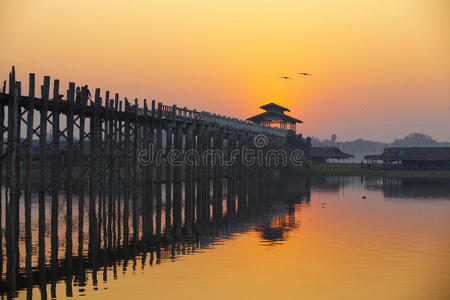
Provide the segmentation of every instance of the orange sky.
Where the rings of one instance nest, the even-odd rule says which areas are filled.
[[[24,79],[28,72],[35,72],[38,77],[49,75],[64,82],[70,81],[111,90],[129,98],[150,99],[243,118],[259,113],[259,106],[270,101],[289,107],[292,115],[305,121],[300,127],[305,135],[327,138],[334,132],[340,141],[360,137],[389,141],[412,132],[423,132],[441,140],[450,140],[450,2],[446,0],[317,0],[230,0],[226,1],[198,0],[143,1],[95,0],[60,1],[54,0],[1,0],[0,5],[0,30],[2,42],[0,53],[0,77],[6,79],[11,65],[15,64],[20,79]],[[312,72],[312,77],[296,77],[295,72]],[[280,75],[294,76],[294,80],[279,80]]]

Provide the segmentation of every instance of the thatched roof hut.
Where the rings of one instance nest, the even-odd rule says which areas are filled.
[[[313,161],[320,162],[325,162],[329,159],[343,160],[346,159],[353,158],[354,156],[350,154],[344,152],[339,149],[340,148],[334,147],[312,147],[311,150],[311,158]]]
[[[409,166],[450,166],[450,147],[391,147],[385,149],[382,154],[376,155],[367,155],[363,158],[373,163],[381,160],[384,164],[399,164]]]
[[[378,155],[367,155],[363,158],[371,160],[400,161],[450,161],[450,147],[391,147],[385,149],[382,154]]]

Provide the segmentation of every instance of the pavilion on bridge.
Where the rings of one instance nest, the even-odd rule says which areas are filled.
[[[274,103],[270,103],[259,107],[266,111],[262,113],[246,119],[252,122],[266,126],[277,127],[282,129],[291,131],[296,132],[296,123],[303,123],[303,121],[292,117],[285,114],[286,111],[289,112],[291,111],[287,108],[283,107]]]

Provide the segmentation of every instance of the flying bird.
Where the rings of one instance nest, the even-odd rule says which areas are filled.
[[[280,78],[288,80],[293,79],[291,77],[285,76],[280,76]]]
[[[298,74],[306,76],[310,76],[313,74],[304,72],[299,72]]]

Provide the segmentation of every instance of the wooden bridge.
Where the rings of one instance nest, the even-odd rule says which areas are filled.
[[[20,258],[19,236],[22,229],[25,234],[26,269],[31,270],[32,233],[31,226],[31,207],[32,195],[38,194],[39,253],[45,253],[46,216],[45,211],[48,197],[51,204],[51,224],[57,223],[61,191],[65,196],[66,239],[69,247],[72,242],[70,235],[73,227],[72,202],[76,194],[80,208],[77,223],[83,223],[85,205],[89,211],[89,242],[95,244],[99,238],[97,211],[105,210],[103,223],[110,227],[115,222],[124,222],[123,239],[128,243],[130,231],[128,225],[131,213],[133,230],[132,240],[137,241],[141,227],[144,244],[153,231],[153,224],[148,213],[153,210],[153,195],[162,193],[159,183],[166,182],[166,205],[170,205],[172,195],[181,195],[180,185],[174,183],[185,181],[184,197],[194,197],[193,193],[210,193],[200,185],[195,188],[193,181],[209,180],[213,178],[241,178],[265,174],[270,167],[264,163],[248,165],[243,163],[241,151],[233,161],[233,150],[245,147],[262,151],[287,148],[287,130],[264,126],[230,117],[157,103],[153,100],[149,106],[145,98],[141,108],[136,98],[133,104],[125,97],[122,101],[116,93],[113,98],[108,90],[102,98],[100,89],[95,89],[93,100],[88,99],[86,91],[76,94],[75,83],[70,82],[66,94],[66,101],[60,93],[59,79],[53,80],[53,94],[50,98],[50,76],[44,76],[43,83],[40,87],[40,98],[36,96],[35,75],[29,73],[28,96],[21,95],[22,84],[15,79],[14,66],[0,94],[0,180],[2,188],[0,195],[0,257],[3,262],[3,240],[6,240],[7,268],[7,282],[13,282],[16,277]],[[174,158],[177,163],[167,163],[172,149],[184,154],[193,149],[201,157],[207,157],[206,162],[193,165],[184,163],[180,155]],[[140,153],[151,146],[163,154],[163,163],[140,164]],[[228,165],[214,163],[214,157],[203,155],[213,150],[219,150],[233,163]],[[51,226],[51,248],[57,252],[58,244],[58,226]],[[106,211],[118,210],[121,202],[124,206],[122,220],[108,217]],[[21,200],[24,205],[24,229],[20,228]],[[255,144],[254,138],[262,135],[266,140],[263,145]],[[216,192],[223,193],[220,180]]]

